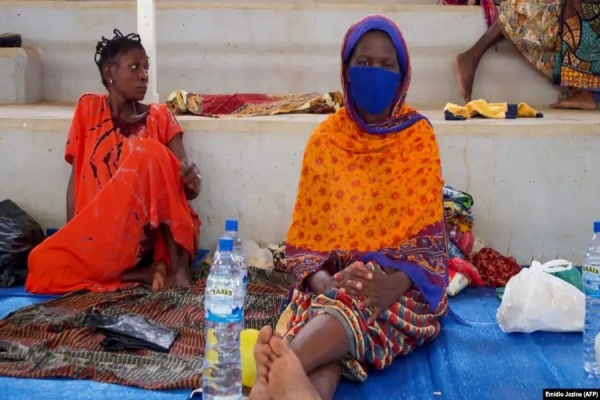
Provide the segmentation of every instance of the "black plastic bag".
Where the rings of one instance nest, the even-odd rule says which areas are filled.
[[[24,283],[27,275],[27,261],[29,254],[33,248],[42,242],[45,238],[43,231],[39,224],[29,215],[18,206],[12,200],[5,200],[0,203],[0,288],[6,288]]]
[[[118,318],[98,313],[92,313],[85,316],[83,323],[86,326],[91,327],[104,334],[105,338],[101,344],[106,350],[111,351],[136,350],[145,349],[160,352],[168,352],[177,338],[179,334],[171,329],[153,324],[146,319],[138,315],[128,314],[120,316]]]

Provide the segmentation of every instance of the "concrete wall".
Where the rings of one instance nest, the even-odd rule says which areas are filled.
[[[600,118],[597,113],[547,113],[545,118],[508,121],[470,121],[466,123],[442,121],[441,107],[448,101],[459,102],[452,65],[455,54],[466,49],[485,31],[481,8],[391,4],[389,0],[347,4],[341,0],[300,0],[283,2],[247,0],[236,3],[158,1],[158,51],[159,91],[165,97],[173,88],[207,93],[331,91],[339,88],[339,54],[341,40],[350,23],[369,13],[384,13],[395,19],[403,30],[413,58],[413,82],[408,101],[438,109],[428,114],[438,132],[446,182],[471,193],[475,199],[476,233],[501,252],[516,256],[521,263],[563,257],[579,263],[591,233],[592,220],[600,217],[597,202],[600,179],[594,172],[600,169],[599,146]],[[196,205],[204,221],[202,246],[212,246],[222,231],[222,220],[230,216],[242,219],[242,234],[249,239],[276,243],[285,236],[295,197],[302,151],[309,134],[323,116],[284,116],[267,118],[223,120],[181,117],[188,153],[199,165],[206,183]],[[43,59],[44,97],[51,100],[73,102],[82,92],[102,89],[93,56],[96,41],[117,27],[125,33],[136,30],[134,2],[0,0],[0,30],[21,32],[27,45],[36,49]],[[72,110],[64,107],[39,106],[31,107],[0,107],[0,198],[13,198],[45,226],[61,226],[65,215],[65,189],[69,171],[62,154]],[[527,101],[533,105],[551,103],[557,91],[524,61],[507,42],[485,56],[476,79],[474,96],[494,101]]]
[[[29,104],[39,102],[41,99],[43,83],[42,74],[43,65],[40,56],[33,49],[23,48],[0,48],[0,104]]]
[[[243,3],[177,1],[158,2],[158,60],[150,61],[158,67],[159,94],[164,98],[174,89],[207,93],[264,92],[292,93],[335,90],[339,88],[339,55],[341,41],[348,27],[359,18],[371,13],[383,13],[393,18],[403,30],[413,61],[413,82],[408,100],[418,106],[441,107],[448,101],[460,102],[453,69],[453,61],[456,54],[469,48],[486,29],[480,7],[463,7],[391,4],[387,1],[365,1],[361,4],[342,4],[337,0],[327,3],[303,0],[295,2],[284,1],[268,4],[249,0]],[[75,102],[81,92],[102,89],[97,69],[93,62],[95,44],[103,35],[110,36],[114,27],[128,33],[136,30],[135,4],[131,2],[56,1],[0,0],[0,26],[3,31],[15,31],[23,34],[25,44],[38,50],[44,62],[44,82],[43,97],[48,100]],[[550,83],[523,60],[510,43],[502,43],[496,51],[492,49],[483,59],[476,78],[474,96],[493,101],[528,102],[533,105],[545,105],[556,101],[557,92]]]
[[[441,120],[441,112],[425,114],[433,121],[440,143],[445,179],[451,184],[472,194],[475,200],[475,232],[502,253],[513,255],[523,264],[533,259],[550,260],[561,256],[579,263],[592,233],[592,221],[600,216],[598,205],[600,177],[594,172],[600,170],[600,157],[596,156],[600,143],[600,123],[593,113],[550,113],[542,120],[448,122]],[[213,246],[222,231],[223,219],[230,217],[240,217],[242,236],[257,241],[276,242],[285,237],[295,198],[303,148],[310,134],[323,116],[282,116],[250,119],[223,120],[183,117],[179,119],[186,133],[185,142],[189,156],[200,166],[204,180],[201,196],[194,203],[203,218],[202,246]],[[61,226],[65,217],[65,191],[69,169],[62,156],[72,111],[67,108],[39,106],[37,110],[5,107],[0,110],[0,198],[12,198],[46,226]]]

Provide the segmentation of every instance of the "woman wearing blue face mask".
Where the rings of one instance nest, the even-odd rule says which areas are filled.
[[[440,331],[439,319],[447,312],[447,300],[445,296],[447,253],[443,213],[441,168],[438,145],[431,125],[424,117],[404,103],[411,76],[409,57],[401,34],[394,22],[382,16],[369,16],[354,24],[346,35],[342,50],[342,79],[346,106],[323,122],[311,136],[305,150],[297,198],[286,244],[286,264],[298,279],[290,304],[278,326],[278,333],[273,336],[269,326],[262,329],[255,349],[258,377],[250,396],[250,400],[331,399],[342,374],[348,378],[361,382],[367,379],[367,368],[381,369],[390,365],[395,357],[405,355],[437,337]]]

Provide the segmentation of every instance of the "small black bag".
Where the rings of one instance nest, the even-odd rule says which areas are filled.
[[[144,349],[159,352],[168,352],[180,334],[168,328],[156,325],[150,322],[146,319],[138,315],[128,314],[117,317],[117,318],[98,313],[89,313],[83,320],[84,325],[95,329],[105,335],[105,339],[100,343],[107,351],[123,351],[140,350]]]
[[[5,200],[0,203],[0,288],[6,288],[24,283],[27,275],[27,262],[29,254],[33,248],[41,243],[45,238],[43,231],[39,224],[29,215],[18,206],[12,200]]]

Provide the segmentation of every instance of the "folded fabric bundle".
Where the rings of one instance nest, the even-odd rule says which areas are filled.
[[[107,351],[140,350],[149,350],[159,352],[168,352],[178,336],[178,333],[167,328],[155,325],[151,323],[144,318],[136,315],[131,314],[123,315],[117,318],[101,314],[96,313],[87,315],[84,321],[84,325],[95,328],[107,337],[100,343]]]
[[[506,103],[489,103],[484,100],[481,99],[468,102],[465,106],[461,106],[451,103],[447,103],[444,109],[445,120],[466,120],[475,117],[480,117],[492,119],[503,119],[528,118],[542,118],[543,114],[537,111],[525,103],[512,104]]]
[[[167,107],[176,115],[188,114],[207,117],[248,117],[303,113],[308,114],[327,114],[334,113],[343,106],[343,96],[340,92],[297,94],[293,95],[257,93],[211,94],[192,93],[181,90],[171,92],[166,102]]]

